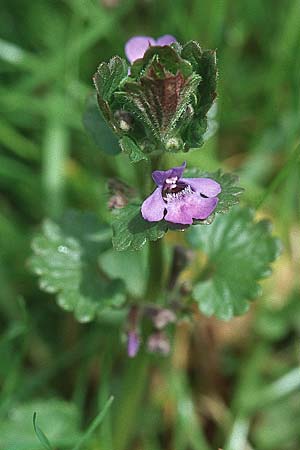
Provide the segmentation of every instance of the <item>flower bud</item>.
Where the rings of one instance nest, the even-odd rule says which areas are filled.
[[[180,139],[176,137],[169,138],[166,144],[166,150],[170,152],[178,152],[183,150],[183,141]]]
[[[128,132],[132,128],[133,122],[131,115],[127,112],[122,110],[117,110],[114,115],[114,116],[121,131],[126,132],[124,133]]]
[[[168,337],[162,332],[157,332],[149,336],[147,343],[147,347],[149,352],[154,353],[158,353],[165,356],[169,354],[170,350],[170,343]]]

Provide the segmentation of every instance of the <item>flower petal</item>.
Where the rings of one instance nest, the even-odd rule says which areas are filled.
[[[194,219],[204,220],[212,213],[216,206],[218,202],[218,197],[208,198],[202,198],[196,193],[193,194],[184,196],[182,198],[171,201],[167,204],[167,213],[165,216],[165,220],[173,223],[184,224],[192,224]]]
[[[208,197],[214,197],[220,193],[221,192],[221,188],[220,184],[216,182],[216,181],[209,178],[183,178],[180,180],[191,186],[194,191],[200,194],[202,194]]]
[[[169,45],[177,41],[174,36],[170,35],[167,34],[160,37],[156,40],[155,45],[160,46],[164,46]]]
[[[130,63],[132,63],[136,60],[142,58],[147,49],[152,45],[155,45],[155,41],[152,37],[144,36],[136,36],[129,39],[125,45],[125,52],[126,56]]]
[[[213,212],[217,205],[218,201],[219,201],[217,197],[208,198],[204,198],[198,197],[198,201],[194,204],[192,208],[193,210],[192,214],[194,219],[203,220],[210,216],[211,213]]]
[[[159,187],[144,201],[141,208],[141,212],[144,219],[151,222],[159,221],[163,219],[166,205],[162,197],[162,188]]]
[[[174,177],[181,178],[181,176],[186,166],[186,162],[184,162],[181,166],[177,167],[175,167],[166,171],[161,171],[157,170],[152,173],[152,177],[154,181],[158,186],[162,186],[168,177],[169,178]]]
[[[169,222],[180,224],[191,225],[193,222],[193,217],[190,210],[187,206],[185,202],[185,199],[180,199],[169,202],[167,205],[167,213],[165,216],[165,220]]]

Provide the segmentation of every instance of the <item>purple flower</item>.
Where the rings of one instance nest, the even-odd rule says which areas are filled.
[[[171,35],[164,35],[155,40],[151,37],[145,36],[135,36],[128,40],[125,46],[125,52],[126,56],[130,63],[133,63],[134,61],[143,57],[147,49],[151,46],[165,46],[170,44],[176,42],[176,39]]]
[[[128,332],[127,339],[127,350],[128,356],[132,358],[135,357],[138,352],[140,344],[140,340],[138,335],[136,331],[134,330],[132,330]]]
[[[154,171],[151,176],[158,187],[155,190],[143,203],[141,208],[141,212],[144,219],[151,222],[155,222],[164,219],[169,222],[178,224],[189,225],[193,223],[193,219],[204,220],[213,212],[218,202],[217,196],[221,191],[221,186],[215,181],[209,178],[181,178],[187,163],[183,163],[182,166],[173,168],[166,171]]]

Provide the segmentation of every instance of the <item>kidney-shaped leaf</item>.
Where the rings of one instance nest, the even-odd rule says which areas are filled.
[[[201,249],[206,255],[208,259],[207,265],[194,287],[193,296],[201,311],[207,316],[216,315],[219,319],[229,320],[232,316],[242,314],[248,310],[248,300],[254,299],[260,292],[258,281],[262,278],[270,274],[270,264],[278,256],[280,249],[280,242],[270,234],[270,222],[263,220],[255,223],[252,210],[234,207],[228,215],[217,217],[213,224],[206,226],[193,226],[188,233],[188,240],[193,247]]]
[[[104,309],[111,306],[119,306],[124,300],[123,283],[119,280],[108,280],[106,275],[101,273],[98,263],[98,257],[105,250],[110,247],[110,229],[99,222],[93,214],[72,211],[67,214],[59,225],[47,219],[43,226],[42,233],[35,237],[32,244],[34,254],[29,261],[32,269],[40,278],[40,288],[44,291],[57,294],[57,302],[62,308],[73,312],[79,321],[86,322],[91,320]]]

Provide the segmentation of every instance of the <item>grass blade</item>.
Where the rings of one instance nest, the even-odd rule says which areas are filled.
[[[88,440],[104,419],[115,397],[111,396],[106,403],[103,409],[96,417],[92,422],[77,444],[76,445],[72,450],[80,450]]]
[[[36,420],[37,418],[37,414],[38,413],[34,412],[33,417],[33,424],[34,430],[38,439],[41,443],[43,447],[47,450],[53,450],[53,449],[48,439],[44,433],[37,424]]]

